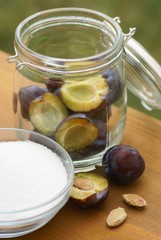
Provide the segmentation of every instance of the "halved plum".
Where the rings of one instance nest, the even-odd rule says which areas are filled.
[[[106,95],[108,92],[109,88],[108,81],[107,83],[106,79],[99,75],[100,76],[95,76],[90,78],[85,81],[85,82],[89,84],[93,87],[95,88],[96,92],[100,95]]]
[[[61,88],[61,96],[63,101],[67,107],[75,112],[87,112],[93,109],[95,109],[102,103],[102,99],[100,95],[99,95],[94,87],[90,84],[82,81],[83,82],[75,83],[65,83]]]
[[[96,205],[104,201],[106,198],[108,194],[109,188],[107,179],[100,175],[95,173],[85,172],[81,172],[83,173],[76,173],[74,177],[74,182],[71,193],[71,200],[76,204],[81,207],[91,207]]]
[[[29,119],[29,107],[31,102],[35,99],[41,96],[47,92],[49,91],[44,87],[40,86],[38,86],[32,85],[34,86],[30,86],[22,87],[20,88],[18,96],[19,96],[20,106],[22,117],[26,119]]]
[[[39,98],[32,101],[29,108],[29,114],[30,120],[35,128],[41,133],[47,136],[53,136],[56,128],[61,121],[68,116],[68,111],[66,107],[63,103],[59,98],[59,97],[51,93],[47,93],[45,94]]]
[[[96,154],[98,154],[103,151],[104,151],[108,143],[108,135],[107,126],[106,122],[103,122],[99,120],[94,120],[95,123],[98,129],[98,135],[96,139],[90,144],[87,146],[83,148],[73,152],[69,152],[70,155],[73,160],[80,160],[85,158],[90,157]]]
[[[63,84],[63,81],[59,79],[49,79],[45,84],[49,92],[54,93],[55,93],[56,90],[60,88]]]
[[[63,120],[58,126],[56,130],[55,137],[57,142],[69,152],[73,152],[84,148],[89,145],[96,139],[97,139],[98,133],[98,129],[95,123],[89,118],[84,114],[78,113],[80,114],[74,114]]]
[[[107,121],[107,117],[109,109],[108,108],[107,99],[106,95],[102,95],[102,102],[97,108],[90,111],[86,113],[89,117],[93,119],[97,119],[105,122]]]
[[[115,103],[118,99],[122,96],[124,87],[122,82],[121,81],[121,77],[118,71],[116,70],[107,70],[107,71],[103,73],[102,77],[106,79],[109,86],[108,101],[109,104]]]

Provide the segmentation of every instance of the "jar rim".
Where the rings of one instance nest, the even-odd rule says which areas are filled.
[[[17,26],[15,34],[15,49],[17,53],[21,53],[20,61],[23,62],[27,63],[28,62],[30,66],[34,62],[41,67],[42,66],[48,66],[52,67],[56,66],[56,68],[63,65],[61,64],[65,62],[68,63],[75,63],[79,62],[90,63],[88,66],[88,71],[90,67],[90,65],[95,68],[99,67],[100,63],[102,67],[102,61],[104,60],[106,61],[106,65],[112,62],[116,61],[116,60],[122,51],[123,47],[124,41],[123,33],[121,28],[115,19],[110,17],[107,15],[94,10],[83,8],[68,7],[66,8],[58,8],[45,10],[31,15],[25,19]],[[98,17],[103,20],[102,21],[105,27],[108,22],[114,31],[115,30],[116,35],[114,43],[108,48],[105,50],[97,54],[90,56],[78,58],[64,58],[52,57],[38,53],[29,48],[23,43],[22,36],[21,36],[24,26],[31,22],[35,19],[39,19],[43,16],[50,14],[58,13],[61,12],[69,12],[69,14],[73,12],[83,14],[92,14],[93,18]],[[95,62],[95,66],[93,66],[93,62]],[[83,69],[87,67],[83,65]],[[28,27],[31,29],[32,25]]]

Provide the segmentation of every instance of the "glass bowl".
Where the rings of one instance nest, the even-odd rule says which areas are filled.
[[[27,198],[22,210],[20,206],[20,208],[15,210],[11,208],[7,209],[2,208],[3,205],[1,201],[5,201],[4,195],[6,196],[5,188],[1,189],[0,206],[0,238],[6,238],[19,236],[27,234],[41,227],[51,220],[65,204],[68,200],[70,196],[70,191],[73,183],[74,169],[72,161],[70,157],[66,151],[59,145],[51,139],[35,132],[31,132],[31,131],[13,128],[0,129],[0,145],[2,142],[23,141],[31,141],[28,143],[34,142],[45,146],[50,152],[53,158],[55,153],[63,164],[63,168],[66,175],[66,181],[62,188],[52,195],[48,196],[47,200],[41,203],[41,204],[36,202],[28,208]],[[27,164],[26,157],[23,157],[22,160],[26,161],[19,167],[21,173],[21,166]],[[33,157],[32,152],[28,148],[28,156]],[[56,175],[54,167],[52,169],[50,168],[50,172]],[[42,192],[45,191],[43,183],[40,188]],[[61,181],[62,175],[58,174],[58,183],[60,179]],[[5,152],[7,157],[7,152],[11,152],[11,147]],[[32,170],[36,172],[36,166],[32,166]],[[48,167],[50,167],[45,164],[50,164],[47,160],[44,164]],[[4,158],[0,152],[0,158]],[[18,202],[21,204],[21,197]],[[14,170],[14,165],[11,169]],[[29,171],[24,174],[29,174]],[[5,161],[3,159],[1,163]],[[25,191],[23,191],[24,196]],[[50,181],[48,184],[50,185]],[[12,206],[12,200],[11,203]]]

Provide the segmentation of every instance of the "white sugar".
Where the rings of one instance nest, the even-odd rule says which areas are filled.
[[[57,155],[47,148],[39,144],[33,142],[27,141],[18,141],[16,142],[0,142],[0,211],[13,211],[20,210],[36,206],[45,202],[51,199],[62,190],[65,186],[67,182],[67,173],[64,166],[61,161]]]

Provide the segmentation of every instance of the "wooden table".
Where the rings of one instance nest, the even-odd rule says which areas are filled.
[[[131,108],[128,108],[128,114],[126,128],[122,142],[122,143],[130,145],[138,149],[146,161],[146,168],[142,177],[132,184],[125,186],[119,186],[110,184],[110,189],[108,197],[104,203],[97,207],[89,209],[79,209],[69,201],[63,209],[58,213],[54,219],[50,221],[47,225],[32,233],[22,237],[16,238],[22,240],[94,240],[145,240],[161,240],[161,121],[148,116]],[[6,63],[7,54],[0,52],[0,127],[13,127],[12,112],[12,92],[13,78],[14,64],[10,64]],[[114,229],[107,227],[105,221],[108,214],[113,208],[120,207],[124,207],[128,215],[126,222]],[[122,195],[124,193],[136,193],[144,197],[149,205],[144,210],[140,210],[130,207],[123,202]]]

